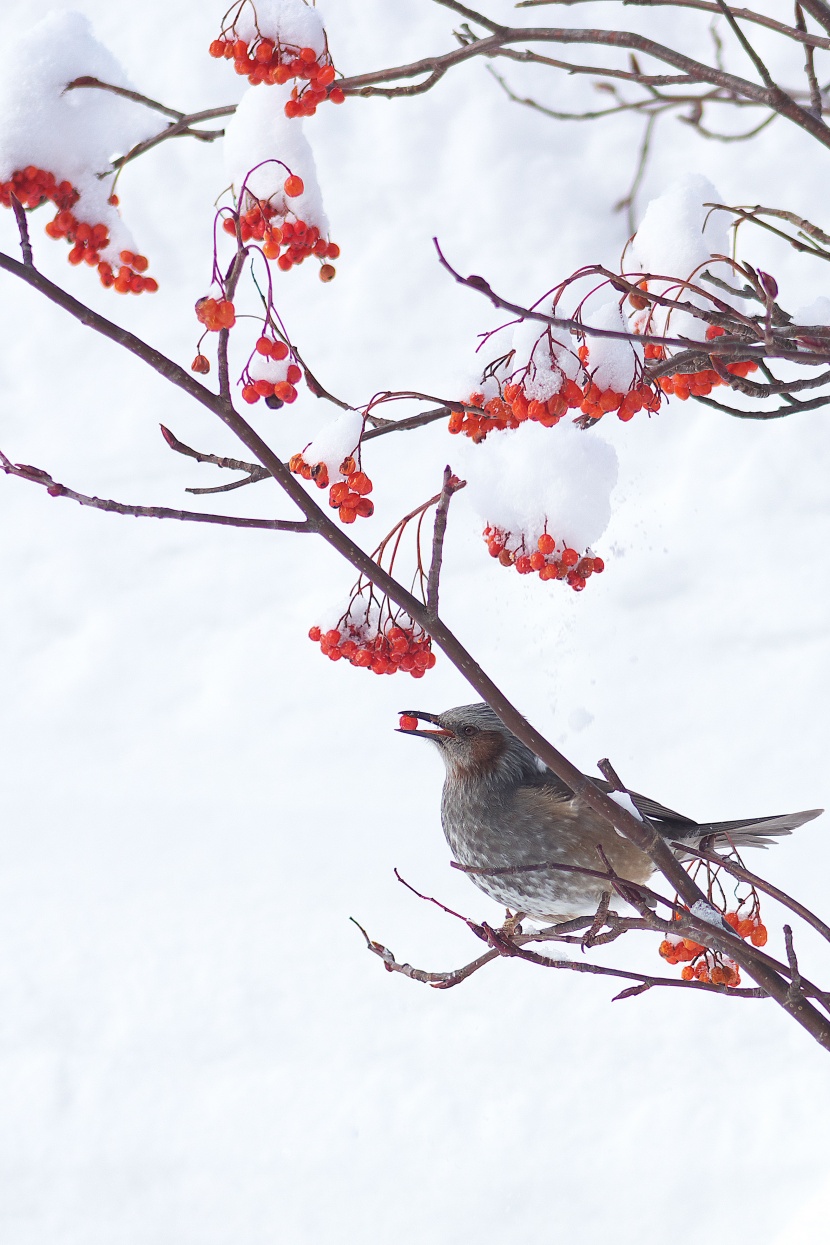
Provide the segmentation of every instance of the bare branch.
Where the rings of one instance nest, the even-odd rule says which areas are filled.
[[[684,844],[684,851],[696,857],[718,865],[736,878],[749,884],[774,899],[782,905],[799,916],[830,943],[830,927],[802,904],[758,875],[747,870],[742,864],[704,848],[693,848]]]
[[[731,10],[734,16],[741,20],[754,23],[799,42],[822,48],[830,48],[830,38],[794,28],[767,16],[744,8],[739,9],[732,6]],[[718,14],[722,12],[715,0],[623,0],[627,5],[652,8],[665,7],[674,7]],[[516,7],[520,9],[526,8],[576,3],[580,0],[518,0]],[[803,7],[808,8],[807,3]]]
[[[82,506],[128,516],[175,520],[253,529],[291,532],[298,534],[314,533],[316,529],[308,520],[298,521],[258,519],[186,511],[164,507],[152,507],[128,504],[80,493],[56,481],[46,472],[39,468],[23,464],[14,464],[0,450],[0,469],[7,474],[39,485],[47,489],[50,496],[70,498]]]
[[[150,346],[76,300],[36,271],[0,252],[0,269],[10,272],[60,306],[84,324],[130,351],[217,416],[249,449],[301,511],[313,527],[345,559],[421,625],[473,687],[492,707],[506,726],[568,785],[577,799],[585,803],[647,854],[688,906],[707,899],[654,829],[634,818],[599,789],[524,719],[451,631],[439,620],[430,619],[425,606],[365,553],[329,518],[272,450],[223,395],[212,394],[183,369]],[[696,922],[702,934],[716,945],[727,945],[727,952],[824,1048],[830,1050],[830,1022],[810,1003],[792,1004],[788,981],[735,938],[730,938],[702,922]]]
[[[33,269],[33,256],[28,227],[26,212],[16,195],[11,194],[11,204],[19,232],[22,256],[24,265]]]
[[[426,605],[428,615],[432,618],[438,618],[439,586],[445,536],[450,502],[453,494],[465,486],[466,482],[460,480],[453,475],[450,467],[446,466],[444,470],[443,485],[436,509],[433,532],[432,556],[428,579],[427,600]]]
[[[426,971],[397,960],[392,952],[381,943],[371,939],[366,931],[354,918],[350,918],[363,935],[368,949],[382,961],[387,971],[399,973],[408,978],[438,989],[446,989],[456,986],[487,965],[504,956],[523,959],[542,967],[632,981],[639,987],[634,991],[625,991],[615,998],[621,999],[654,987],[691,988],[731,998],[758,999],[768,997],[764,989],[756,988],[729,987],[696,981],[687,981],[677,978],[659,977],[572,959],[557,959],[528,950],[527,943],[540,940],[538,935],[515,935],[509,946],[501,942],[483,955],[456,970],[442,971]],[[471,927],[476,924],[462,917]]]

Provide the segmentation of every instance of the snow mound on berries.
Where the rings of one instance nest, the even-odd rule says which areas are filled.
[[[252,381],[263,380],[276,384],[287,380],[287,371],[293,360],[289,354],[284,359],[278,360],[265,356],[255,351],[248,365],[248,373]]]
[[[321,462],[325,464],[331,481],[335,482],[344,478],[339,470],[340,464],[355,451],[363,431],[363,417],[360,412],[345,411],[322,429],[303,452],[303,458],[311,465]]]
[[[618,466],[615,450],[593,430],[583,432],[570,424],[560,424],[555,431],[527,421],[514,430],[502,431],[474,447],[464,447],[468,497],[483,520],[505,532],[524,535],[527,544],[534,546],[544,530],[576,550],[585,550],[603,534],[611,517],[610,495],[616,483]]]
[[[690,175],[669,186],[663,194],[650,202],[632,244],[634,255],[643,272],[663,276],[692,280],[697,269],[709,262],[714,254],[729,255],[728,213],[714,211],[705,204],[721,202],[721,197],[712,183],[702,175]]]
[[[522,382],[527,399],[545,402],[560,391],[564,378],[576,380],[581,369],[578,359],[572,348],[557,339],[555,329],[546,327],[541,321],[526,318],[515,327],[512,339],[513,358],[510,364],[510,371],[513,376],[527,368],[526,374]],[[534,308],[543,314],[555,315],[556,311],[552,298]],[[485,399],[496,395],[497,389],[492,393],[485,393]]]
[[[135,244],[114,207],[108,203],[112,185],[111,176],[97,177],[109,171],[114,153],[122,153],[157,131],[158,123],[147,110],[130,101],[95,88],[78,88],[65,92],[68,82],[87,75],[117,86],[133,89],[123,70],[111,53],[94,37],[89,20],[78,12],[51,13],[4,49],[4,65],[0,83],[0,181],[8,181],[14,172],[32,165],[54,174],[58,181],[68,180],[81,196],[72,211],[77,218],[90,224],[103,223],[108,229],[112,245],[103,254],[107,259],[124,249],[135,250]]]
[[[302,120],[286,118],[283,107],[290,96],[290,87],[260,86],[248,88],[225,129],[224,154],[226,171],[237,195],[241,194],[243,185],[255,199],[270,201],[280,214],[290,213],[310,225],[315,225],[325,237],[329,232],[329,224],[324,211],[311,148],[303,133]],[[303,194],[286,198],[283,188],[288,172],[300,176],[304,185]]]
[[[730,255],[729,214],[707,206],[722,200],[714,184],[702,175],[689,175],[669,186],[663,194],[649,203],[640,226],[632,242],[632,251],[639,271],[661,277],[675,278],[675,281],[649,281],[651,290],[699,306],[711,306],[706,299],[677,287],[677,281],[690,280],[699,285],[701,271],[713,262],[713,255]],[[686,312],[655,310],[652,319],[652,331],[695,340],[704,340],[707,323]],[[724,263],[719,263],[717,275],[728,282],[732,273]],[[718,297],[735,304],[740,301],[737,294],[731,299],[719,289]]]
[[[326,51],[326,36],[322,17],[317,9],[309,6],[302,0],[256,0],[256,4],[247,0],[234,22],[233,27],[236,37],[248,43],[261,36],[272,39],[281,44],[299,48],[310,47],[320,56]]]
[[[589,355],[587,366],[593,380],[600,390],[612,390],[616,393],[625,393],[639,381],[644,364],[643,347],[638,343],[627,340],[587,335]],[[630,333],[630,327],[624,319],[617,300],[610,300],[585,315],[584,323],[589,326],[608,331]]]

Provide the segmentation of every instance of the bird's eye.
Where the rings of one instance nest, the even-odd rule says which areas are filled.
[[[466,725],[461,728],[461,735],[468,737],[475,735],[478,729],[471,725]]]

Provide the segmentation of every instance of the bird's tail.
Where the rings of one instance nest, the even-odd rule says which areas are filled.
[[[815,809],[784,815],[695,825],[693,833],[681,837],[676,841],[693,840],[697,843],[707,839],[715,850],[728,850],[731,846],[738,847],[749,846],[766,848],[774,843],[777,838],[788,835],[799,826],[818,817],[825,810]]]

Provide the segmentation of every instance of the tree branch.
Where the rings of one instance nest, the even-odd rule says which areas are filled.
[[[0,468],[4,473],[45,487],[50,496],[68,498],[75,501],[81,506],[128,516],[175,520],[254,529],[291,532],[297,534],[315,533],[315,528],[308,520],[298,521],[258,519],[187,511],[162,507],[153,507],[129,504],[80,493],[56,481],[45,470],[29,465],[12,463],[4,453],[0,450]]]
[[[532,727],[440,619],[431,619],[424,605],[358,547],[323,511],[284,464],[225,397],[211,393],[182,368],[150,346],[76,300],[33,269],[0,252],[0,269],[10,272],[60,306],[85,325],[122,346],[214,413],[247,447],[304,514],[313,528],[347,561],[420,624],[481,697],[489,703],[505,725],[543,761],[573,792],[575,797],[603,817],[648,856],[689,907],[707,899],[679,863],[666,843],[653,829],[640,822],[615,803]],[[710,927],[710,936],[822,1046],[830,1052],[830,1024],[811,1003],[792,1004],[784,977],[753,958],[740,939],[721,934]]]
[[[465,487],[466,482],[459,480],[453,475],[450,466],[444,468],[443,484],[437,505],[434,521],[431,563],[428,578],[427,597],[426,606],[428,615],[433,619],[438,618],[439,592],[439,585],[443,553],[443,546],[446,530],[450,502],[454,493]]]

